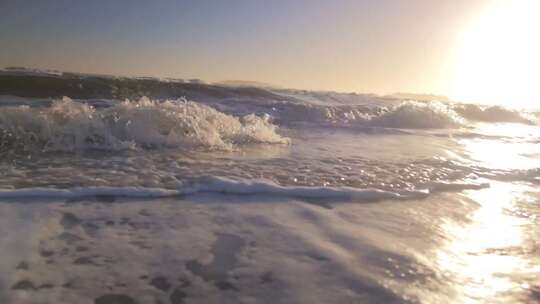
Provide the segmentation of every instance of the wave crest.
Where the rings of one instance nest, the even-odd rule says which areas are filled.
[[[411,101],[409,102],[405,102],[370,120],[370,125],[375,126],[395,128],[422,129],[459,127],[464,123],[463,119],[453,110],[444,104],[437,102],[424,103]]]
[[[413,101],[407,101],[395,106],[389,107],[368,107],[360,105],[350,106],[319,106],[302,104],[291,106],[278,112],[277,117],[282,123],[293,122],[304,122],[343,127],[372,127],[391,128],[414,129],[432,129],[453,128],[462,126],[466,121],[449,106],[438,102],[433,102],[425,103]]]
[[[75,102],[65,96],[62,100],[56,100],[49,108],[31,108],[26,106],[12,107],[4,107],[0,109],[0,142],[3,148],[21,147],[26,149],[37,146],[48,151],[69,151],[89,149],[118,150],[139,147],[166,147],[189,148],[199,147],[225,149],[229,149],[236,145],[252,143],[266,143],[287,144],[290,140],[280,136],[267,115],[261,117],[251,114],[241,117],[237,117],[220,112],[208,106],[183,99],[159,102],[144,98],[134,102],[126,101],[105,109],[96,109],[86,104]]]
[[[519,123],[533,125],[535,124],[534,117],[529,117],[524,113],[499,106],[482,107],[477,105],[469,104],[464,105],[456,106],[455,111],[465,118],[469,120],[487,122],[502,122]]]

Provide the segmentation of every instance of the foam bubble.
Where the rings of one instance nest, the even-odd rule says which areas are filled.
[[[94,196],[118,196],[125,197],[152,198],[173,196],[181,194],[179,191],[159,188],[133,187],[78,187],[74,188],[68,189],[44,188],[33,188],[11,189],[0,189],[0,198],[6,199],[21,198],[65,198],[65,199]]]
[[[52,151],[69,151],[90,149],[118,150],[139,147],[163,147],[190,148],[199,147],[223,149],[229,149],[236,145],[255,143],[287,144],[289,140],[277,134],[275,125],[271,124],[267,115],[262,117],[252,114],[241,117],[237,117],[220,112],[206,105],[182,99],[159,102],[143,98],[135,102],[126,101],[107,108],[97,109],[86,104],[75,102],[66,97],[61,100],[54,101],[51,107],[43,108],[32,108],[25,106],[0,108],[0,139],[4,147],[22,147],[27,148],[37,146],[42,149]]]
[[[395,106],[385,107],[369,107],[362,105],[332,105],[326,106],[307,104],[284,104],[277,107],[278,111],[277,116],[281,123],[302,122],[317,124],[321,126],[353,127],[367,127],[390,128],[413,129],[431,129],[454,128],[464,125],[465,120],[448,105],[438,102],[425,102],[407,101]]]
[[[466,104],[464,105],[460,105],[455,107],[456,112],[457,112],[465,118],[469,120],[487,122],[508,122],[512,123],[535,124],[535,119],[532,115],[528,115],[525,113],[514,110],[509,109],[499,106],[483,107],[478,105],[470,104]]]
[[[395,192],[377,189],[362,189],[347,187],[317,187],[295,186],[282,186],[277,184],[272,181],[264,179],[256,179],[252,180],[227,178],[223,177],[210,176],[200,179],[193,189],[194,192],[211,192],[235,194],[257,194],[278,195],[291,197],[314,198],[341,199],[353,199],[367,201],[387,199],[399,199],[420,198],[425,197],[430,193],[425,191],[405,191]]]
[[[92,187],[77,187],[68,189],[44,188],[0,189],[0,198],[4,199],[15,198],[73,198],[95,196],[152,197],[163,197],[204,192],[208,193],[245,194],[275,195],[279,196],[305,198],[343,199],[347,200],[351,199],[363,201],[370,201],[388,199],[401,199],[422,198],[429,195],[429,191],[408,191],[394,192],[377,189],[360,189],[348,187],[315,187],[293,186],[281,186],[269,180],[261,179],[251,180],[209,176],[200,179],[189,186],[181,185],[176,189],[169,189],[146,187],[108,187],[104,186]]]
[[[437,102],[422,103],[418,102],[410,101],[401,104],[388,110],[388,111],[371,119],[370,124],[371,126],[375,126],[395,128],[418,129],[441,128],[449,128],[461,126],[464,122],[462,118],[458,114],[445,104]]]

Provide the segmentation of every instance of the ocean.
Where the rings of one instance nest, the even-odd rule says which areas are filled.
[[[142,79],[30,71],[3,71],[0,75],[0,271],[0,303],[448,303],[540,303],[540,111],[428,99],[310,91],[162,79]]]

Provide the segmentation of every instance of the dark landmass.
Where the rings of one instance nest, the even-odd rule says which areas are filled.
[[[250,98],[283,99],[283,97],[263,89],[254,87],[238,87],[222,86],[193,82],[166,81],[156,78],[132,78],[77,74],[73,73],[47,74],[38,74],[10,73],[2,72],[0,76],[0,95],[10,95],[35,98],[59,98],[66,96],[77,99],[88,99],[92,98],[103,99],[137,99],[144,96],[151,98],[177,98],[184,97],[190,99],[197,99],[202,97],[227,98]]]

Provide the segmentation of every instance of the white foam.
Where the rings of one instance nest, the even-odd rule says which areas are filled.
[[[0,198],[6,199],[13,198],[74,198],[94,196],[111,196],[134,197],[142,198],[149,197],[160,197],[175,196],[183,193],[177,190],[171,190],[159,188],[133,187],[76,187],[74,188],[66,189],[44,188],[33,188],[11,189],[0,189]]]
[[[537,123],[534,114],[530,114],[525,112],[511,109],[500,106],[483,107],[479,105],[469,104],[464,105],[459,105],[455,107],[455,110],[466,119],[474,121],[491,122],[502,122],[519,123],[533,125]]]
[[[233,194],[263,194],[293,197],[312,198],[347,199],[365,200],[396,199],[418,198],[425,197],[428,193],[424,191],[413,191],[393,192],[376,189],[362,189],[347,187],[317,187],[295,186],[282,186],[265,179],[255,179],[251,180],[241,179],[235,179],[211,176],[201,179],[200,183],[194,187],[194,192],[209,192]]]
[[[490,184],[486,182],[463,181],[461,182],[446,182],[441,181],[437,182],[431,182],[422,186],[426,187],[425,188],[429,189],[430,193],[441,192],[447,192],[467,190],[478,190],[488,188],[490,187]]]
[[[72,198],[94,196],[150,197],[163,197],[204,192],[209,193],[236,194],[249,194],[272,195],[289,197],[333,199],[350,199],[366,201],[389,199],[399,199],[424,198],[430,193],[426,191],[408,191],[394,192],[375,189],[360,189],[348,187],[316,187],[294,186],[281,186],[271,181],[263,179],[248,180],[209,176],[200,179],[190,186],[173,189],[138,187],[78,187],[67,189],[43,188],[0,189],[0,198],[45,198],[49,197],[60,198]]]
[[[442,103],[438,102],[420,103],[422,102],[409,101],[392,108],[388,111],[379,116],[373,117],[369,123],[372,126],[395,128],[415,129],[448,128],[458,127],[463,125],[464,121],[459,115],[448,106]]]
[[[135,102],[126,101],[103,109],[96,109],[86,104],[75,102],[68,98],[55,101],[49,108],[32,108],[25,106],[0,108],[0,137],[3,142],[27,146],[34,144],[43,149],[55,151],[68,151],[90,149],[116,150],[133,148],[138,146],[147,147],[168,147],[189,148],[198,147],[228,149],[235,145],[253,143],[287,144],[289,140],[276,133],[276,126],[270,123],[268,116],[246,115],[242,117],[235,117],[218,111],[206,105],[185,100],[170,100],[159,102],[143,98]]]
[[[396,128],[401,129],[436,129],[457,128],[465,125],[466,120],[453,110],[450,105],[439,102],[425,102],[408,101],[392,106],[388,106],[374,107],[370,105],[323,105],[311,103],[284,103],[276,106],[277,110],[276,116],[279,118],[281,123],[297,122],[304,122],[321,126],[352,127],[350,128],[361,127]]]

